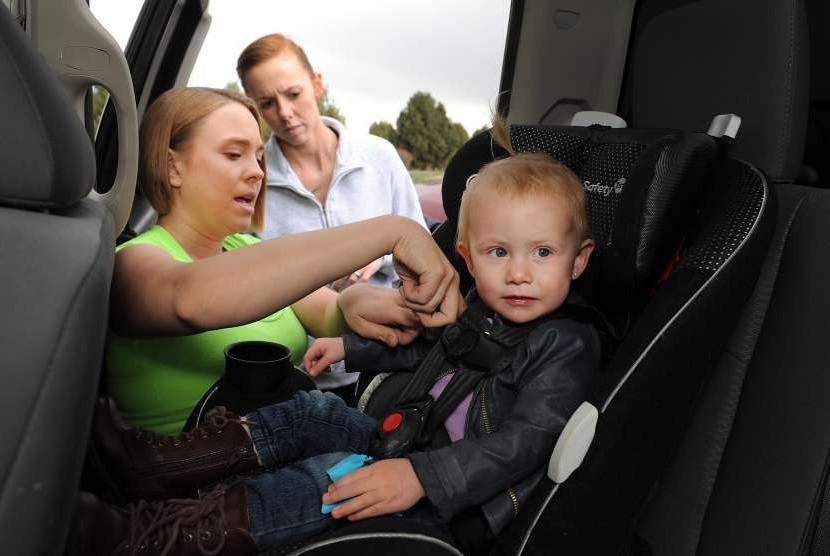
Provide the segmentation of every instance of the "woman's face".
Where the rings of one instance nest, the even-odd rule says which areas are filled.
[[[247,94],[255,100],[264,118],[272,128],[279,141],[294,146],[304,146],[313,136],[312,132],[320,123],[320,114],[317,102],[323,91],[322,77],[318,74],[311,75],[294,53],[286,53],[265,61],[252,67],[245,76],[244,83]]]
[[[264,174],[260,166],[264,153],[257,122],[247,108],[236,102],[227,102],[198,123],[180,150],[169,150],[169,179],[173,194],[173,211],[193,228],[213,239],[221,239],[230,234],[244,231],[250,228],[256,200],[263,183]]]

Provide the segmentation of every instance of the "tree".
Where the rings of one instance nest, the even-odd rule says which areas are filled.
[[[469,136],[466,130],[462,124],[457,122],[451,123],[449,140],[450,148],[450,154],[454,153],[469,140]]]
[[[429,93],[419,91],[413,94],[400,114],[397,121],[397,128],[398,145],[410,151],[413,156],[413,168],[425,169],[442,167],[446,162],[453,151],[451,145],[452,138],[451,123],[442,104],[436,101]]]
[[[372,123],[369,128],[369,134],[384,138],[392,144],[397,146],[397,134],[393,125],[386,121],[381,120]]]
[[[329,96],[329,91],[327,86],[323,88],[323,92],[318,102],[318,107],[321,115],[331,117],[340,121],[344,126],[346,123],[346,119],[334,102]]]
[[[97,131],[106,103],[109,97],[109,92],[101,86],[93,86],[92,108],[93,114],[94,129]]]
[[[472,136],[476,136],[490,129],[490,125],[489,124],[485,124],[485,125],[477,129],[473,132]]]

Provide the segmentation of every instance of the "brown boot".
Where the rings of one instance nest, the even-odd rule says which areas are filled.
[[[244,556],[257,553],[258,549],[249,533],[250,528],[245,487],[240,481],[231,486],[220,485],[200,499],[174,499],[149,503],[140,501],[123,510],[109,506],[90,493],[81,493],[76,518],[76,529],[72,537],[77,545],[70,548],[85,556],[108,555],[115,554],[157,556],[172,554],[179,556],[204,555]]]
[[[221,407],[214,408],[205,415],[202,425],[188,432],[174,436],[165,436],[127,425],[121,419],[109,398],[98,398],[93,427],[93,442],[103,461],[129,500],[150,500],[175,497],[194,493],[198,487],[203,487],[223,478],[260,469],[250,436],[237,417]]]

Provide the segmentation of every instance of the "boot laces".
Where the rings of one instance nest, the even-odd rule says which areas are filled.
[[[135,432],[136,438],[143,439],[148,445],[157,444],[160,446],[167,444],[180,445],[198,438],[206,439],[213,432],[220,433],[228,423],[233,420],[238,420],[238,417],[223,406],[217,406],[208,411],[203,418],[203,423],[189,431],[180,433],[174,436],[170,436],[161,434],[141,428],[135,427]]]
[[[130,519],[130,535],[128,543],[124,548],[133,556],[149,548],[156,550],[163,556],[170,553],[179,537],[186,543],[194,542],[199,554],[206,556],[215,556],[221,553],[225,545],[225,514],[224,503],[227,487],[221,486],[199,499],[173,499],[162,502],[147,503],[143,500],[129,505]],[[207,546],[210,541],[216,542],[215,546]]]

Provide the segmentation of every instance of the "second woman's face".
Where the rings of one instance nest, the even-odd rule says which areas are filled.
[[[257,103],[264,119],[268,122],[280,142],[295,146],[304,146],[313,136],[313,131],[320,123],[320,114],[317,102],[323,91],[322,79],[319,74],[311,75],[308,70],[293,53],[286,53],[258,64],[250,69],[245,77],[245,86],[247,94]]]

